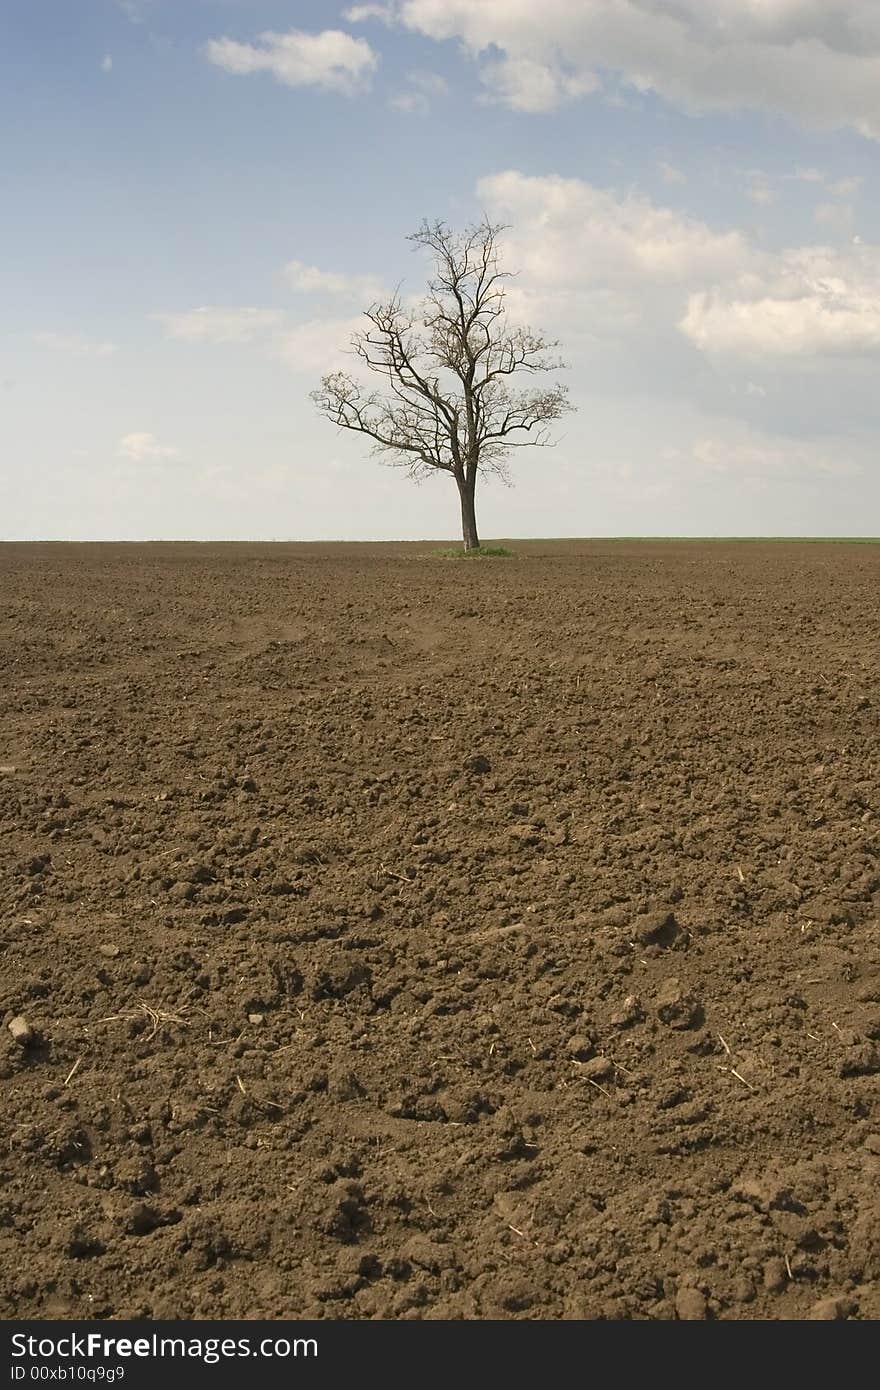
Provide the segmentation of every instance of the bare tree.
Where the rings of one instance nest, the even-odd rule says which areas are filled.
[[[452,475],[460,496],[463,539],[466,550],[479,548],[475,503],[476,482],[481,472],[506,478],[506,461],[512,449],[551,444],[548,425],[570,409],[564,385],[521,387],[513,379],[550,373],[565,366],[551,354],[558,345],[532,330],[509,323],[505,305],[505,272],[499,266],[499,235],[506,229],[486,219],[458,234],[441,222],[426,223],[408,240],[433,254],[434,270],[425,299],[414,309],[397,293],[385,303],[375,303],[365,311],[366,326],[352,337],[352,349],[365,368],[386,378],[385,389],[367,390],[356,377],[340,371],[326,376],[311,397],[321,414],[341,428],[363,434],[373,440],[374,452],[419,480],[437,470]]]

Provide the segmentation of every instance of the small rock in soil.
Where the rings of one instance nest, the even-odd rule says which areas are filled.
[[[681,930],[673,913],[667,910],[645,914],[637,918],[632,928],[633,938],[642,945],[657,945],[666,948],[672,945],[681,934]]]
[[[809,1320],[846,1320],[856,1309],[856,1305],[853,1299],[842,1296],[833,1296],[819,1300],[812,1305],[808,1314]]]
[[[880,1047],[872,1043],[865,1042],[851,1046],[840,1066],[840,1073],[841,1077],[865,1075],[872,1075],[880,1071]]]
[[[161,1215],[155,1208],[142,1204],[137,1204],[131,1211],[125,1224],[126,1232],[136,1236],[144,1236],[151,1233],[164,1223]]]
[[[618,1028],[628,1028],[633,1026],[644,1019],[644,1012],[637,996],[629,995],[624,999],[622,1007],[612,1015],[610,1021],[612,1026]]]
[[[679,979],[671,977],[660,986],[655,997],[657,1012],[661,1022],[675,1029],[684,1030],[699,1027],[703,1019],[703,1010],[698,1001],[683,988]]]
[[[455,1262],[449,1250],[423,1234],[416,1234],[402,1246],[400,1256],[411,1265],[436,1273]]]
[[[740,1303],[748,1303],[754,1300],[755,1296],[755,1288],[751,1280],[745,1275],[740,1275],[735,1279],[732,1291],[732,1295],[735,1300]]]
[[[691,1287],[684,1287],[678,1291],[675,1301],[676,1314],[679,1320],[705,1320],[708,1316],[708,1309],[705,1297],[699,1290]]]
[[[580,1074],[584,1079],[601,1082],[613,1079],[615,1070],[614,1063],[609,1059],[603,1056],[597,1056],[585,1062],[581,1067]]]
[[[566,1046],[567,1053],[576,1060],[585,1061],[592,1057],[595,1049],[593,1041],[589,1036],[582,1034],[576,1034],[569,1039]]]
[[[484,775],[491,771],[491,762],[484,756],[478,755],[468,759],[465,764],[466,770],[477,775]]]
[[[365,1095],[365,1089],[354,1072],[342,1066],[330,1072],[329,1087],[330,1093],[336,1100],[345,1101],[357,1100]]]
[[[25,1016],[18,1015],[9,1022],[8,1029],[14,1041],[23,1048],[29,1046],[34,1039],[34,1031]]]

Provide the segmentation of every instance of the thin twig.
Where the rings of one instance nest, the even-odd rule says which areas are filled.
[[[97,1020],[97,1023],[108,1023],[116,1021],[133,1021],[144,1015],[152,1022],[152,1027],[142,1040],[150,1041],[164,1024],[173,1023],[183,1027],[189,1026],[187,1020],[178,1015],[169,1013],[141,1002],[133,1011],[104,1017]]]
[[[589,1084],[599,1091],[608,1098],[611,1099],[611,1093],[597,1082],[590,1078],[586,1078]]]
[[[414,881],[407,876],[400,874],[388,868],[383,864],[379,865],[381,872],[387,876],[395,879],[411,886]]]
[[[85,1054],[81,1054],[76,1060],[64,1080],[63,1085],[67,1086],[77,1071],[82,1061]]]
[[[721,1066],[719,1069],[727,1072],[735,1077],[751,1091],[755,1092],[757,1088],[743,1076],[739,1071],[734,1068],[730,1068]]]

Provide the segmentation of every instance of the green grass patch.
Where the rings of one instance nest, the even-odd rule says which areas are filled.
[[[473,558],[513,558],[514,552],[502,546],[480,546],[469,551],[463,548],[449,548],[434,552],[440,558],[458,559]]]

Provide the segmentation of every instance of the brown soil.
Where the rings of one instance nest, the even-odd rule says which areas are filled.
[[[426,546],[7,546],[1,548],[0,931],[5,951],[0,989],[0,1312],[7,1317],[644,1318],[866,1318],[880,1315],[880,1114],[880,785],[880,548],[867,545],[603,543],[518,544],[514,560],[438,560]]]

